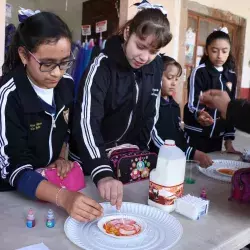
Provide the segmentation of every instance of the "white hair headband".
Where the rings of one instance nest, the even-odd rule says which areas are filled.
[[[212,31],[219,31],[223,32],[227,34],[229,34],[228,28],[226,27],[220,27],[219,29],[215,29]]]
[[[137,6],[138,10],[149,9],[156,9],[160,10],[163,14],[167,16],[167,12],[162,5],[158,4],[152,4],[147,1],[147,0],[143,0],[139,3],[137,3],[133,5]]]
[[[33,11],[29,9],[25,9],[21,7],[20,6],[20,10],[18,11],[18,15],[19,21],[22,23],[23,22],[29,17],[41,12],[40,10]]]

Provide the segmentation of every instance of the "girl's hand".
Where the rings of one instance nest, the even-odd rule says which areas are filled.
[[[214,122],[213,118],[211,117],[209,113],[203,110],[199,111],[198,112],[198,116],[197,121],[203,126],[209,126],[213,124]]]
[[[102,198],[107,200],[110,201],[111,205],[116,205],[116,207],[119,211],[122,205],[123,195],[123,186],[122,182],[119,181],[114,179],[113,177],[106,177],[100,180],[99,179],[97,186],[99,191]]]
[[[226,119],[227,108],[230,101],[230,98],[226,91],[216,90],[212,89],[214,90],[210,90],[204,93],[203,94],[200,98],[200,102],[208,107],[215,109],[218,109],[221,113],[222,118],[225,119]]]
[[[57,169],[57,173],[60,178],[63,179],[64,179],[71,170],[72,169],[74,165],[73,162],[63,159],[65,158],[59,157],[56,161],[48,166],[50,168],[55,168]]]
[[[86,222],[94,220],[102,216],[103,214],[103,209],[101,205],[92,199],[79,192],[71,192],[67,190],[62,190],[58,197],[58,201],[61,206],[68,212],[69,216],[70,216],[76,220],[82,222]]]
[[[194,158],[194,160],[199,162],[200,163],[200,167],[205,168],[206,168],[212,165],[213,163],[212,159],[205,153],[201,151],[197,150],[196,149],[194,156],[193,160]]]

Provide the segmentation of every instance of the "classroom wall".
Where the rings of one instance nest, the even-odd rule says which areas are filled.
[[[88,0],[67,0],[68,4],[67,9],[66,11],[66,0],[34,0],[37,2],[37,6],[42,10],[51,11],[60,16],[68,25],[73,35],[73,40],[80,40],[81,38],[81,33],[82,13],[82,3]]]
[[[0,3],[0,39],[1,37],[0,42],[0,77],[2,74],[1,65],[3,64],[4,60],[4,42],[5,38],[4,40],[5,34],[5,10],[6,2],[5,0],[1,0]]]

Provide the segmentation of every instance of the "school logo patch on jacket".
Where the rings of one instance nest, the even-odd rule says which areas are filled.
[[[63,110],[63,114],[65,122],[68,124],[69,116],[69,109],[68,109],[64,111]]]

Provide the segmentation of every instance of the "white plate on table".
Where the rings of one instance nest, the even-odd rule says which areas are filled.
[[[86,223],[79,222],[69,217],[66,221],[64,227],[65,233],[69,240],[82,249],[89,250],[157,250],[166,250],[172,248],[181,238],[183,231],[181,224],[175,217],[159,209],[145,205],[127,202],[123,202],[121,213],[133,217],[146,223],[146,228],[141,234],[136,237],[125,239],[118,239],[104,234],[98,227],[98,220]],[[113,207],[108,203],[101,203],[104,209],[104,217],[113,215],[117,216],[119,215]]]
[[[242,168],[248,168],[250,167],[250,163],[240,162],[242,161],[224,160],[213,160],[213,165],[207,168],[203,168],[199,167],[199,171],[205,175],[212,178],[226,182],[231,182],[232,175],[226,174],[227,173],[222,173],[221,174],[220,169],[229,169],[235,171]]]

